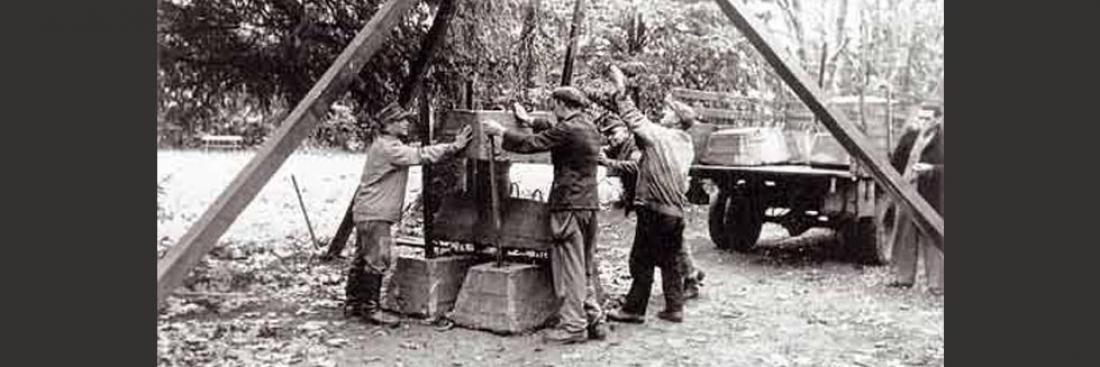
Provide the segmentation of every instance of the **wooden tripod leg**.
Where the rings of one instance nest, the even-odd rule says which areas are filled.
[[[353,216],[354,199],[347,209],[345,214],[335,235],[329,244],[326,252],[320,259],[324,261],[329,261],[337,259],[341,257],[341,254],[346,247],[346,245],[354,227]]]

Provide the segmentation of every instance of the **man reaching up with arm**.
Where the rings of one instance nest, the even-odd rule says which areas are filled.
[[[638,218],[635,237],[629,260],[629,270],[633,280],[624,305],[608,314],[609,318],[616,321],[640,323],[644,321],[653,280],[655,266],[660,268],[666,304],[665,309],[658,313],[658,317],[672,322],[682,322],[684,297],[683,251],[684,209],[687,203],[688,175],[694,152],[691,137],[684,130],[657,125],[648,120],[625,94],[625,77],[619,67],[611,66],[611,74],[616,87],[615,104],[622,119],[635,136],[637,145],[643,155],[638,163],[637,194],[636,199]]]

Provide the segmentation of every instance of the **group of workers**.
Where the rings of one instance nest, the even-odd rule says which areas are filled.
[[[532,118],[520,105],[514,105],[514,113],[521,126],[530,126],[532,133],[507,128],[497,121],[483,121],[481,128],[487,135],[500,137],[503,150],[520,153],[550,152],[554,175],[549,196],[550,230],[555,244],[549,249],[554,292],[561,301],[557,316],[558,324],[543,335],[548,343],[573,343],[606,338],[609,329],[606,320],[631,323],[644,323],[656,268],[660,268],[665,305],[656,317],[673,322],[683,322],[685,301],[698,296],[705,273],[698,269],[683,238],[690,166],[696,155],[690,132],[698,117],[687,104],[667,98],[662,120],[653,122],[640,111],[626,91],[634,82],[618,66],[612,65],[609,71],[613,89],[608,113],[596,119],[590,111],[591,99],[575,87],[557,87],[552,93],[552,107],[556,122]],[[368,149],[365,168],[355,198],[353,214],[357,235],[356,250],[347,275],[345,313],[375,324],[397,325],[398,319],[381,311],[379,302],[382,278],[391,265],[391,225],[400,221],[409,166],[434,163],[454,156],[471,141],[472,129],[468,126],[457,133],[453,142],[415,147],[402,143],[414,114],[393,103],[379,112],[380,133]],[[622,179],[627,213],[636,213],[637,221],[634,240],[628,260],[632,284],[620,307],[605,311],[596,296],[598,278],[595,257],[598,217],[597,167],[602,165]],[[938,163],[935,153],[913,155],[921,163],[913,165],[913,177],[926,177],[925,172],[939,172],[939,183],[942,188],[942,124],[936,134],[917,128],[911,146],[924,152],[939,144]],[[894,252],[901,259],[911,253],[915,269],[916,245],[918,233],[911,225],[904,234],[912,245]],[[938,289],[942,293],[942,254],[928,266],[939,266]],[[904,275],[894,285],[913,284],[912,276]],[[942,189],[938,206],[942,216]],[[611,143],[601,150],[603,138]]]

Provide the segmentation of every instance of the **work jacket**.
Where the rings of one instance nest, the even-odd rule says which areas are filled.
[[[619,94],[616,98],[616,104],[623,121],[634,134],[637,146],[642,152],[641,159],[637,162],[638,169],[635,204],[669,216],[682,217],[687,202],[686,193],[688,189],[690,165],[694,159],[695,151],[691,136],[683,130],[665,127],[649,121],[626,96]]]
[[[392,135],[379,135],[368,149],[366,161],[360,183],[357,189],[353,211],[354,222],[362,222],[376,220],[394,223],[400,221],[405,197],[409,166],[438,162],[444,158],[460,150],[453,142],[421,147],[408,146]]]
[[[598,210],[598,196],[596,176],[600,136],[589,115],[583,112],[579,112],[552,125],[547,121],[539,119],[534,124],[534,135],[514,130],[508,130],[503,134],[502,148],[509,151],[526,154],[550,151],[554,174],[548,202],[551,211],[575,210]]]

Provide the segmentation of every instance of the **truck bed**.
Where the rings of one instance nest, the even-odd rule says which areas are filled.
[[[692,165],[690,173],[693,175],[707,176],[709,174],[726,172],[749,173],[757,173],[772,176],[818,176],[844,178],[854,178],[855,176],[846,168],[817,167],[808,165],[796,165],[786,164],[784,165],[739,166]]]

